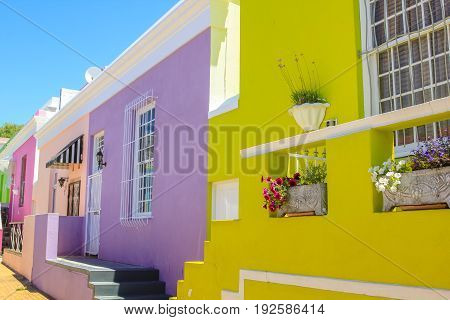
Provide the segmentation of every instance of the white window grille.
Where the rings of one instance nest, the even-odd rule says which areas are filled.
[[[120,216],[122,223],[144,220],[151,217],[152,213],[152,194],[154,174],[154,154],[155,132],[155,99],[152,94],[146,93],[130,103],[126,107],[125,114],[122,175],[121,192],[121,214]]]
[[[449,96],[450,88],[450,50],[449,46],[450,38],[450,0],[361,0],[361,14],[364,56],[363,60],[366,109],[366,115],[372,115],[387,112],[416,105],[433,100]],[[418,128],[409,128],[395,132],[396,153],[406,155],[421,141],[441,135],[447,134],[448,130],[440,127],[446,127],[446,122],[429,124]]]
[[[100,150],[104,155],[104,132],[99,132],[101,133],[97,133],[94,137],[94,147],[92,155],[92,174],[94,174],[97,172],[101,171],[101,170],[103,166],[101,164],[99,167],[99,164],[97,160],[97,154]]]

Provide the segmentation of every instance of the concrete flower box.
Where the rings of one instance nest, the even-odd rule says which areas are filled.
[[[283,216],[290,213],[299,213],[314,212],[315,215],[325,215],[327,212],[327,186],[324,182],[323,184],[305,185],[290,187],[288,191],[288,200],[283,205],[279,211],[279,216]]]
[[[415,171],[407,173],[403,173],[401,179],[401,183],[398,187],[398,191],[394,193],[387,190],[383,193],[383,211],[389,211],[396,207],[409,206],[414,206],[440,204],[444,203],[450,206],[450,167],[443,167],[445,168],[430,169]]]

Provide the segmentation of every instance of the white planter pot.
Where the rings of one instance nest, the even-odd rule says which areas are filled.
[[[320,126],[324,119],[326,110],[330,105],[327,103],[307,103],[300,105],[296,105],[288,110],[289,114],[293,116],[300,127],[305,131],[311,131],[319,129]]]

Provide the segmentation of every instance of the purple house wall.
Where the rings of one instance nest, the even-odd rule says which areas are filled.
[[[190,142],[193,152],[190,160],[178,157],[173,153],[176,138],[173,134],[176,127],[183,125],[192,128],[195,132],[208,124],[209,85],[210,73],[210,30],[207,29],[166,58],[112,98],[91,112],[89,123],[90,140],[97,132],[104,131],[104,152],[107,165],[103,170],[99,259],[158,268],[160,272],[160,278],[167,284],[167,293],[172,294],[176,293],[176,281],[183,278],[183,264],[186,260],[202,260],[206,228],[206,211],[207,175],[198,169],[199,162],[206,168],[207,150],[196,143]],[[128,227],[120,223],[121,189],[124,119],[125,106],[138,96],[137,92],[142,93],[153,90],[156,99],[156,116],[157,140],[155,152],[156,169],[153,187],[152,216],[145,225],[137,227]],[[176,162],[185,167],[192,159],[196,159],[194,172],[180,172],[175,169]],[[162,166],[171,160],[167,170],[163,173]]]

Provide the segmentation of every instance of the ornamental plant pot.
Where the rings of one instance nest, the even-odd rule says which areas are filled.
[[[320,184],[306,185],[295,186],[288,189],[288,198],[287,200],[278,211],[278,216],[283,216],[289,213],[298,213],[313,212],[317,215],[325,215],[327,212],[327,186],[324,182]]]
[[[383,193],[383,211],[389,211],[396,207],[409,206],[430,205],[443,203],[450,207],[450,167],[445,167],[441,168],[420,170],[406,173],[403,173],[400,179],[401,183],[398,187],[397,192],[391,192],[387,190]]]
[[[330,105],[327,103],[306,103],[294,106],[288,110],[289,114],[293,116],[299,126],[305,131],[311,131],[319,129],[320,126],[324,119],[326,110]]]

